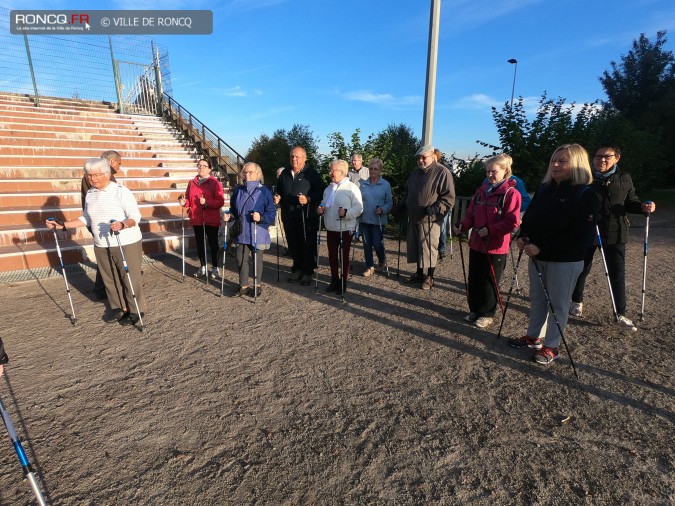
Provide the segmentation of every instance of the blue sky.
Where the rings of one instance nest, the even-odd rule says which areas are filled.
[[[430,8],[430,0],[231,0],[219,1],[184,0],[87,2],[0,0],[1,7],[29,9],[211,9],[214,13],[214,33],[209,36],[156,37],[169,50],[173,81],[174,98],[245,156],[255,136],[304,123],[320,138],[321,151],[328,152],[327,133],[338,131],[348,138],[356,127],[362,130],[362,139],[392,123],[408,123],[421,138]],[[506,60],[517,58],[516,97],[522,96],[533,111],[542,93],[580,103],[605,98],[597,77],[630,49],[631,42],[642,33],[655,40],[657,30],[669,30],[668,49],[675,50],[675,3],[671,0],[617,0],[612,2],[565,0],[446,0],[442,1],[433,143],[443,151],[463,157],[484,151],[475,140],[499,143],[490,108],[510,101],[514,67]]]

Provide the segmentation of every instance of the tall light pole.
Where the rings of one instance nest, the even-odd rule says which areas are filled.
[[[436,75],[438,44],[441,0],[431,0],[431,6],[429,36],[427,68],[424,109],[422,145],[432,144],[435,96]]]
[[[514,75],[513,79],[512,92],[510,106],[511,112],[513,108],[514,97],[516,78],[518,61],[514,58],[508,60],[508,63],[513,64],[515,65],[514,70]]]

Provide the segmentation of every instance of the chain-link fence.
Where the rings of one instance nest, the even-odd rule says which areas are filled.
[[[114,60],[151,66],[159,53],[163,91],[172,95],[168,51],[155,43],[149,36],[59,35],[10,35],[10,9],[0,7],[0,90],[15,93],[53,97],[82,99],[118,103],[118,93],[115,79]]]

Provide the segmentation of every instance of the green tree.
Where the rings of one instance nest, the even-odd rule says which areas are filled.
[[[284,167],[288,165],[289,161],[290,146],[284,130],[276,130],[271,138],[264,133],[254,139],[251,147],[246,157],[247,161],[253,162],[259,164],[262,169],[266,184],[270,185],[274,185],[276,181],[276,172],[279,167]]]
[[[314,134],[307,125],[294,124],[290,130],[286,134],[286,138],[291,149],[296,146],[303,147],[307,153],[307,163],[316,169],[319,168],[320,157],[318,144],[320,139],[314,136]],[[287,158],[286,165],[288,164],[288,156]]]
[[[383,176],[390,182],[395,203],[400,202],[404,194],[406,182],[410,173],[416,166],[415,152],[420,147],[420,141],[409,126],[404,124],[391,124],[373,138],[372,143],[372,155],[383,160]]]
[[[655,135],[660,141],[647,160],[642,160],[638,167],[631,168],[636,184],[643,187],[670,183],[668,175],[673,173],[675,153],[675,57],[672,52],[665,49],[667,31],[658,31],[655,42],[650,41],[643,33],[633,42],[631,50],[621,57],[620,64],[614,61],[610,63],[611,71],[604,71],[600,81],[607,95],[607,107],[625,118],[632,126],[618,120],[612,122],[613,125],[621,125],[613,135],[626,134],[628,138],[616,137],[608,139],[622,145],[623,151],[627,158],[622,158],[622,165],[625,169],[629,159],[634,162],[632,148],[641,148],[632,141],[636,138],[650,138]]]
[[[493,106],[492,113],[500,139],[500,145],[493,145],[482,141],[478,143],[493,150],[493,154],[500,152],[508,153],[514,158],[513,172],[523,179],[528,188],[537,188],[547,170],[549,159],[555,149],[565,143],[577,143],[586,146],[589,140],[589,126],[599,109],[597,103],[585,104],[574,114],[575,104],[567,104],[564,98],[548,99],[545,92],[540,99],[537,112],[531,122],[527,117],[522,97],[511,107],[507,102],[500,112]]]
[[[247,161],[258,163],[262,168],[266,183],[271,186],[276,183],[276,172],[279,167],[286,167],[289,163],[289,157],[291,149],[296,146],[301,146],[307,151],[308,165],[319,169],[320,156],[318,152],[318,138],[315,138],[313,132],[305,125],[294,124],[289,131],[282,129],[277,129],[271,137],[263,133],[257,138],[255,138],[246,157]]]

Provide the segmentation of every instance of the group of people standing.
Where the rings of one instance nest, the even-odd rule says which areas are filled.
[[[212,173],[209,159],[198,160],[197,173],[178,200],[193,225],[200,266],[195,276],[218,277],[218,231],[224,220],[236,248],[239,282],[233,296],[262,294],[263,252],[271,246],[269,227],[276,224],[278,206],[292,261],[288,282],[309,286],[317,266],[321,226],[325,227],[331,280],[326,290],[342,296],[346,292],[350,269],[350,250],[358,228],[364,242],[365,278],[388,268],[383,233],[390,213],[402,219],[407,216],[407,261],[416,267],[408,282],[428,291],[434,286],[434,273],[439,257],[439,240],[456,200],[452,173],[441,162],[432,145],[424,145],[416,152],[417,166],[408,176],[402,201],[394,207],[390,182],[382,177],[383,161],[374,157],[365,168],[360,154],[352,157],[352,170],[344,159],[330,162],[330,183],[326,188],[318,172],[307,164],[307,152],[298,145],[291,150],[289,166],[279,171],[274,194],[265,186],[260,165],[248,162],[241,169],[242,184],[234,188],[229,208],[223,215],[224,189]],[[618,168],[621,153],[617,145],[600,145],[591,163],[586,149],[577,144],[565,144],[554,151],[542,184],[531,199],[522,182],[512,174],[512,159],[507,153],[494,156],[485,161],[486,179],[474,194],[462,220],[451,227],[460,238],[469,232],[469,263],[467,289],[468,314],[463,319],[481,329],[493,323],[498,307],[503,312],[499,286],[512,241],[528,260],[531,306],[527,334],[508,340],[512,347],[534,349],[536,362],[547,364],[558,358],[558,348],[569,316],[583,316],[583,290],[597,247],[603,247],[617,323],[622,330],[638,330],[626,314],[625,279],[625,246],[628,235],[628,213],[652,213],[656,205],[638,200],[630,176]],[[87,225],[94,237],[94,250],[102,283],[112,311],[104,320],[134,326],[146,312],[141,275],[142,252],[139,208],[131,192],[113,178],[121,163],[121,154],[109,150],[100,157],[85,161],[83,184],[83,215],[73,221],[46,220],[47,228],[64,230]],[[249,257],[253,257],[255,292],[250,290]],[[212,268],[208,272],[208,250]]]

